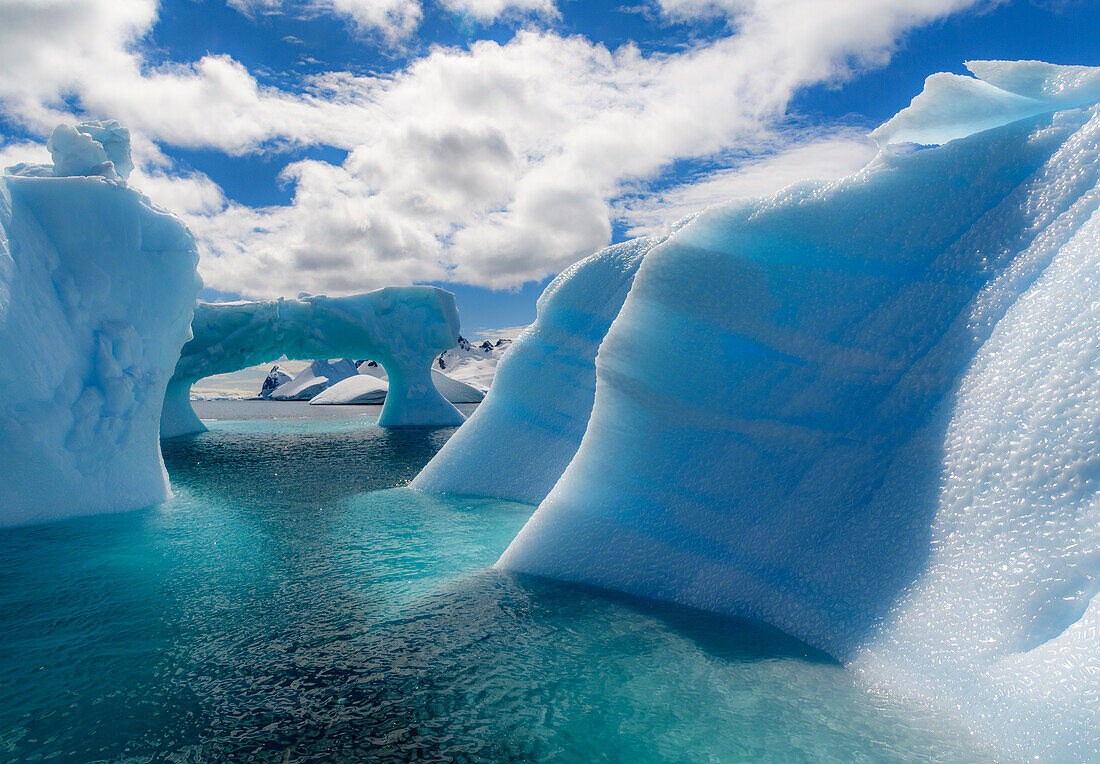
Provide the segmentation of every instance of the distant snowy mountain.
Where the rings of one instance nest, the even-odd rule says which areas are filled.
[[[284,384],[291,381],[292,377],[282,369],[279,365],[275,365],[271,369],[264,381],[258,396],[267,399],[279,387]]]
[[[291,380],[280,385],[271,392],[269,397],[273,400],[309,400],[330,386],[357,374],[355,364],[347,359],[333,359],[329,360],[316,360]]]
[[[512,340],[503,338],[492,341],[487,340],[478,345],[472,344],[460,335],[457,347],[443,352],[435,360],[433,368],[452,378],[466,383],[483,391],[487,391],[491,385],[495,376],[497,364],[504,353],[511,345]]]

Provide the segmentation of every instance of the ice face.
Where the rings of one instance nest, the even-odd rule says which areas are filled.
[[[390,388],[379,422],[380,426],[450,426],[462,423],[465,417],[436,390],[430,372],[434,357],[457,343],[459,324],[453,294],[433,287],[390,287],[362,294],[336,298],[307,295],[297,299],[226,303],[197,303],[192,324],[194,337],[183,349],[167,392],[161,431],[162,437],[173,437],[205,430],[191,408],[188,394],[193,383],[206,376],[238,370],[285,356],[291,359],[373,358],[386,368]],[[343,361],[349,368],[346,376],[356,373],[353,363]]]
[[[484,398],[484,392],[462,381],[453,378],[432,368],[431,375],[434,385],[447,400],[453,403],[480,403]]]
[[[0,391],[5,403],[0,415],[0,526],[47,521],[83,514],[134,509],[161,501],[168,497],[168,481],[161,461],[158,432],[166,385],[188,335],[194,301],[199,288],[196,245],[183,224],[135,191],[104,177],[33,177],[0,176],[0,356]],[[92,152],[99,164],[109,155]]]
[[[875,682],[951,708],[973,728],[1021,756],[1082,762],[1100,759],[1100,600],[1100,486],[1095,465],[1100,456],[1100,292],[1096,281],[1100,244],[1100,106],[1062,107],[1093,98],[1096,70],[996,63],[971,65],[991,83],[931,80],[929,90],[879,133],[879,140],[945,144],[906,155],[884,152],[860,173],[832,184],[801,184],[769,198],[709,209],[648,252],[606,337],[594,331],[596,386],[591,414],[578,402],[568,413],[575,421],[546,428],[534,400],[566,400],[572,393],[576,355],[554,356],[551,341],[520,383],[523,337],[505,359],[486,403],[414,483],[418,488],[465,486],[449,471],[462,461],[475,473],[473,445],[491,431],[496,442],[482,465],[520,448],[540,482],[563,463],[562,454],[543,448],[563,432],[583,430],[581,446],[498,566],[762,620],[829,652]],[[564,275],[576,297],[596,292],[598,279],[581,268]],[[664,349],[664,363],[652,364],[653,347]]]

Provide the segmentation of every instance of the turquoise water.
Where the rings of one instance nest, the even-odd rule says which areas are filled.
[[[736,762],[741,761],[990,761],[994,758],[945,719],[863,692],[838,664],[774,630],[691,611],[488,570],[534,508],[525,505],[465,497],[432,497],[402,488],[454,430],[385,431],[374,426],[378,407],[309,407],[303,404],[211,402],[195,406],[212,431],[166,444],[165,457],[177,496],[163,506],[0,533],[0,761],[488,761]]]

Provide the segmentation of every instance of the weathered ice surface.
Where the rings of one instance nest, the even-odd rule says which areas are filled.
[[[908,108],[875,133],[886,149],[863,171],[833,184],[800,184],[770,198],[733,203],[706,211],[646,254],[620,312],[598,348],[594,405],[571,410],[579,422],[549,430],[585,429],[581,446],[531,519],[499,561],[502,568],[570,580],[765,621],[829,652],[876,684],[950,707],[973,728],[1023,759],[1100,761],[1100,374],[1100,114],[1097,70],[1035,63],[977,62],[970,66],[984,81],[942,75]],[[464,469],[481,477],[499,454],[521,451],[540,486],[562,457],[532,441],[544,412],[526,404],[536,396],[505,376],[523,358],[518,340],[481,410],[448,446],[453,451],[491,431],[498,437],[479,470],[473,449]],[[574,359],[544,354],[545,364],[528,378],[551,401],[573,390]],[[464,490],[455,478],[437,482],[446,448],[415,484]],[[584,299],[599,287],[594,286],[568,285]],[[652,364],[654,347],[665,349],[663,364]],[[566,278],[588,280],[581,269]]]
[[[225,303],[197,303],[192,324],[194,338],[184,347],[167,392],[160,436],[173,437],[205,430],[189,404],[190,385],[204,377],[272,361],[284,355],[290,359],[373,358],[386,368],[390,387],[379,422],[380,426],[449,426],[463,423],[464,416],[436,390],[430,374],[433,358],[458,342],[459,321],[453,295],[439,288],[419,287],[390,287],[348,297],[307,296],[299,299]]]
[[[134,509],[164,500],[169,490],[158,439],[160,415],[167,384],[182,345],[187,341],[194,302],[199,286],[195,243],[184,225],[123,182],[130,169],[128,134],[114,123],[59,127],[49,142],[55,165],[17,165],[15,175],[0,176],[0,396],[0,526],[34,523],[78,515]]]

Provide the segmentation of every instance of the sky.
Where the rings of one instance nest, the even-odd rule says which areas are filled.
[[[657,231],[686,214],[729,198],[770,193],[801,178],[845,176],[876,153],[865,134],[907,105],[934,71],[962,72],[969,59],[1040,59],[1055,63],[1100,65],[1100,2],[1087,0],[635,0],[97,0],[0,0],[0,165],[49,160],[43,144],[57,123],[114,118],[130,129],[136,166],[129,182],[187,221],[198,241],[205,299],[258,298],[309,293],[346,294],[396,284],[433,284],[455,292],[467,336],[509,336],[534,318],[536,298],[556,272],[609,243]]]

